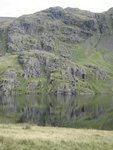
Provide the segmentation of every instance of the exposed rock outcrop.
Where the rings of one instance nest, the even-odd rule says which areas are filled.
[[[64,9],[59,7],[55,7],[29,15],[25,15],[15,19],[11,19],[4,22],[0,22],[0,56],[7,54],[17,55],[17,59],[13,62],[17,63],[18,69],[19,70],[13,69],[13,64],[11,69],[8,68],[8,65],[1,67],[0,77],[0,88],[2,92],[7,93],[15,90],[16,91],[28,93],[30,92],[45,93],[50,93],[63,95],[90,94],[105,92],[106,89],[112,91],[113,87],[109,85],[110,81],[113,83],[113,74],[112,69],[113,62],[112,58],[113,54],[112,52],[113,42],[113,18],[112,9],[106,12],[102,13],[93,13],[88,11],[84,11],[79,9],[68,8]]]
[[[0,81],[0,91],[4,93],[4,94],[8,94],[14,91],[17,86],[19,86],[18,76],[17,76],[16,72],[12,71],[6,71],[3,75],[1,80]]]
[[[19,57],[19,62],[22,66],[24,70],[24,72],[23,77],[27,80],[29,80],[31,78],[39,78],[43,76],[48,77],[47,90],[48,93],[58,94],[65,95],[76,95],[79,90],[79,88],[83,88],[86,89],[85,93],[93,93],[92,91],[92,87],[85,82],[83,81],[87,81],[87,72],[89,72],[89,76],[95,76],[95,78],[100,79],[106,78],[105,77],[105,76],[100,70],[93,67],[90,69],[89,70],[90,66],[85,67],[81,67],[77,65],[77,64],[62,57],[59,57],[53,54],[46,52],[36,51],[32,52],[34,51],[26,53],[27,52],[22,53]],[[28,87],[26,88],[31,89],[29,88],[35,89],[36,86],[37,88],[37,81],[34,83],[30,83]]]

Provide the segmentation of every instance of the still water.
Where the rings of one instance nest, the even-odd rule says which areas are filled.
[[[26,122],[30,123],[34,123],[38,125],[57,126],[67,127],[84,128],[108,129],[113,129],[113,96],[111,95],[106,95],[86,96],[64,96],[66,97],[60,96],[55,96],[47,95],[49,96],[28,95],[17,95],[9,96],[4,95],[0,96],[0,123],[22,123]]]

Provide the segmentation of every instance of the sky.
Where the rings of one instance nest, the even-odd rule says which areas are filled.
[[[107,10],[112,7],[113,7],[113,0],[0,0],[0,16],[3,17],[18,17],[25,14],[29,14],[37,12],[41,10],[48,9],[46,8],[52,7],[59,6],[64,8],[69,7],[77,8],[85,10],[88,10],[94,12],[102,12]]]

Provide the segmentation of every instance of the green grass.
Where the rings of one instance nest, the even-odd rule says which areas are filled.
[[[92,89],[95,93],[112,93],[113,84],[113,74],[112,63],[110,61],[111,53],[106,52],[104,49],[96,49],[86,48],[83,46],[81,46],[77,47],[76,45],[76,47],[72,49],[71,54],[73,61],[77,63],[79,65],[83,67],[86,71],[87,78],[84,83],[81,82],[83,86],[80,86],[80,85],[76,88],[78,88],[78,91],[86,91],[86,88],[84,88],[84,85],[88,83]],[[96,70],[100,70],[102,72],[102,76],[106,77],[106,79],[96,79],[96,75],[95,77]],[[95,72],[94,74],[94,70],[88,69],[85,67],[90,65],[96,67]]]
[[[46,76],[34,78],[27,79],[27,80],[20,76],[19,78],[20,84],[16,89],[17,94],[18,92],[27,93],[39,93],[39,94],[43,92],[43,94],[45,94],[47,89],[47,81],[48,81]],[[35,90],[33,89],[29,89],[28,91],[27,86],[31,83],[36,83],[34,82],[38,82],[37,88]],[[44,87],[41,87],[42,86]],[[42,90],[44,91],[41,91]]]
[[[14,125],[10,124],[8,125],[0,125],[0,150],[46,150],[72,150],[113,150],[113,132],[111,131],[92,130],[84,129],[79,129],[63,128],[43,127],[28,125]]]
[[[6,53],[8,48],[7,46],[8,40],[8,26],[5,30],[3,43],[4,51],[4,53]]]
[[[73,61],[74,61],[81,65],[91,65],[96,66],[101,68],[105,71],[107,72],[111,72],[113,73],[112,69],[111,71],[112,65],[109,61],[106,61],[105,57],[107,57],[105,56],[109,54],[105,52],[103,54],[99,51],[95,50],[97,49],[91,49],[93,50],[86,48],[81,48],[75,47],[77,48],[73,49],[71,54],[73,59]]]
[[[7,69],[9,70],[13,70],[17,72],[23,71],[22,70],[21,66],[18,62],[18,56],[16,55],[5,55],[7,56],[2,56],[0,59],[0,74],[4,73]]]

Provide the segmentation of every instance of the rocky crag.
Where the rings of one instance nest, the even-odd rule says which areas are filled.
[[[64,9],[59,7],[54,8],[50,8],[46,10],[29,15],[25,15],[18,18],[0,18],[0,85],[0,91],[5,94],[14,92],[23,93],[29,93],[34,92],[40,94],[46,94],[51,93],[57,95],[59,94],[64,95],[89,94],[104,93],[113,93],[113,62],[112,58],[113,54],[113,8],[109,9],[107,12],[101,13],[94,13],[77,9],[72,8],[68,8]]]

